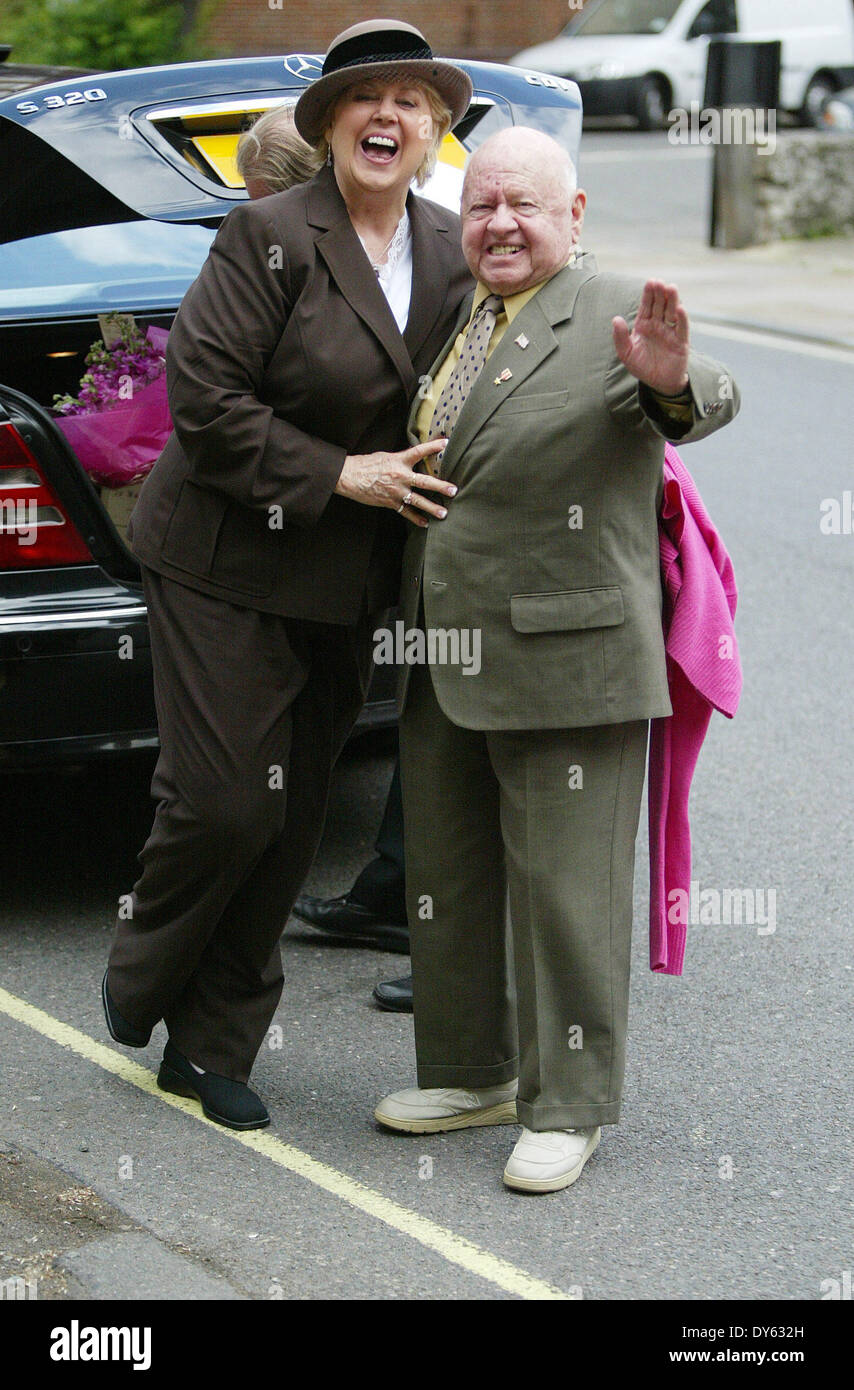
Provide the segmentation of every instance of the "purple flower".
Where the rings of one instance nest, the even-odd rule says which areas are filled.
[[[123,318],[120,322],[120,336],[109,350],[100,338],[92,344],[85,360],[86,370],[82,378],[77,398],[57,395],[54,400],[54,412],[63,415],[89,414],[112,409],[132,398],[135,392],[161,376],[165,370],[165,357],[141,332],[135,323],[128,324]]]

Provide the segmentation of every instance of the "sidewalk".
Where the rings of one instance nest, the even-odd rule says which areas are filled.
[[[854,350],[854,237],[837,237],[784,241],[735,251],[711,248],[694,241],[620,236],[597,237],[594,250],[600,268],[636,276],[638,272],[676,283],[691,318],[699,323],[704,320],[808,337]]]
[[[245,1296],[205,1262],[190,1256],[187,1250],[173,1248],[54,1163],[0,1139],[0,1301],[162,1300],[241,1300]]]

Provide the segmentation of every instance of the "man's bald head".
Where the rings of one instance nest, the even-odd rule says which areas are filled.
[[[534,178],[554,176],[561,182],[570,203],[577,187],[577,177],[574,165],[566,149],[551,137],[536,129],[525,127],[511,127],[499,131],[488,138],[473,154],[467,166],[466,182],[481,164],[497,161],[506,169],[519,168],[528,171]]]
[[[514,127],[491,136],[473,155],[466,173],[462,196],[463,250],[472,273],[493,292],[506,296],[523,291],[553,276],[565,265],[580,234],[586,200],[585,192],[577,189],[575,169],[566,150],[546,134],[526,127]]]

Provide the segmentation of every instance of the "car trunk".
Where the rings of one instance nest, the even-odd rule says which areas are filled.
[[[2,365],[0,403],[22,436],[31,438],[31,446],[59,499],[83,534],[92,535],[99,561],[109,573],[124,579],[136,577],[139,571],[126,546],[126,523],[140,484],[109,489],[90,479],[52,415],[55,395],[77,394],[90,346],[102,333],[97,319],[83,318],[66,321],[0,325],[0,361]],[[151,324],[168,329],[173,316],[160,314],[136,320],[143,331]]]
[[[104,504],[102,494],[87,475],[48,411],[30,395],[2,383],[0,387],[0,572],[19,571],[26,573],[46,567],[95,566],[118,582],[139,581],[138,566]]]
[[[44,232],[0,242],[0,398],[11,412],[21,416],[34,441],[34,451],[50,485],[56,488],[59,506],[67,505],[83,532],[92,532],[98,542],[98,559],[110,573],[125,578],[138,575],[137,567],[126,546],[124,532],[129,510],[127,493],[91,481],[52,416],[58,397],[78,397],[90,347],[105,336],[106,316],[117,313],[133,319],[143,334],[152,326],[168,331],[183,295],[203,263],[214,234],[213,228],[129,218],[60,231]],[[8,521],[11,500],[25,505],[27,498],[10,496],[8,471],[4,496]],[[33,566],[32,554],[17,554],[26,566]]]

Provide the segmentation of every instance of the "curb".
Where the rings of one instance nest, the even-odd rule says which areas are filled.
[[[726,327],[738,328],[747,331],[785,339],[789,339],[814,345],[839,349],[854,354],[854,338],[843,338],[809,333],[802,330],[785,328],[755,320],[742,319],[693,311],[690,319],[694,323],[706,323]]]
[[[88,1298],[95,1301],[184,1300],[202,1301],[243,1300],[245,1295],[237,1291],[224,1277],[206,1271],[200,1263],[170,1249],[154,1236],[145,1232],[112,1233],[93,1239],[78,1249],[66,1252],[55,1261],[59,1268],[72,1276]]]

